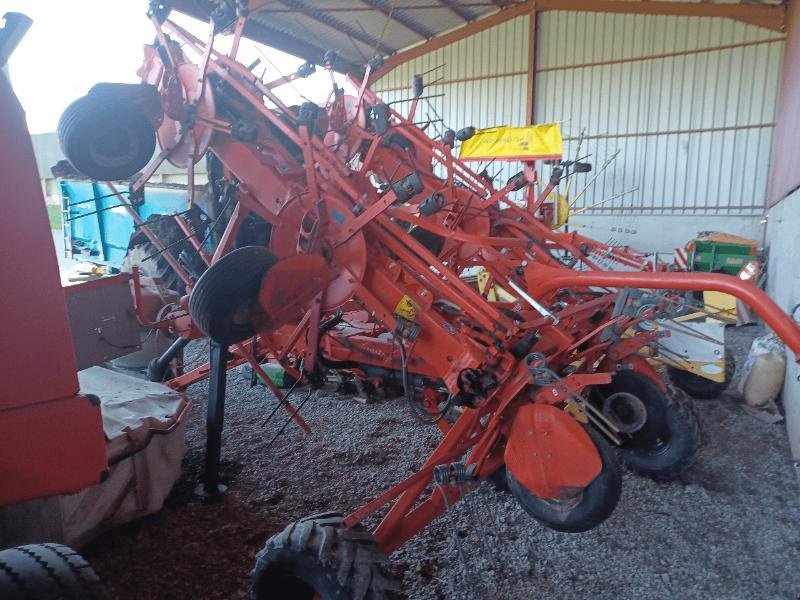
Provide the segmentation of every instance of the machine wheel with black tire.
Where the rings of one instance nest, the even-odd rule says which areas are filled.
[[[415,227],[410,232],[410,236],[422,245],[433,254],[437,256],[442,252],[445,244],[445,238],[422,227]]]
[[[277,263],[277,259],[266,247],[256,246],[248,246],[230,252],[215,263],[203,274],[192,289],[189,302],[189,312],[195,324],[212,340],[226,346],[242,341],[253,336],[257,331],[258,324],[266,321],[266,317],[258,304],[258,296],[262,279],[268,270]]]
[[[511,491],[508,483],[507,470],[505,466],[504,466],[493,473],[486,479],[491,482],[496,492],[506,493],[510,493]]]
[[[723,382],[716,382],[705,378],[685,370],[670,366],[667,369],[669,377],[673,384],[684,391],[692,397],[699,399],[713,399],[718,397],[727,389],[731,382],[735,373],[736,365],[734,357],[730,350],[726,350],[725,355],[725,377]]]
[[[9,600],[103,600],[109,597],[99,578],[83,557],[74,550],[61,544],[47,543],[15,547],[0,551],[0,599]]]
[[[623,371],[616,374],[610,384],[598,387],[597,401],[601,410],[607,418],[620,428],[623,441],[618,450],[623,461],[633,472],[660,481],[669,481],[678,477],[694,462],[700,442],[700,420],[692,400],[681,390],[673,386],[667,386],[666,394],[657,383],[644,375],[631,371]]]
[[[389,571],[386,557],[380,553],[374,537],[359,525],[349,529],[342,529],[343,516],[337,513],[323,513],[306,517],[290,524],[280,533],[270,538],[257,556],[255,568],[252,573],[253,583],[251,599],[256,600],[281,600],[290,598],[294,600],[381,600],[399,597],[399,579]]]
[[[138,267],[141,276],[160,280],[164,287],[181,295],[185,294],[186,285],[164,256],[145,234],[142,230],[138,229],[131,237],[121,270],[130,273],[134,266]],[[169,215],[152,214],[144,223],[164,246],[169,253],[184,267],[190,276],[197,280],[207,268],[205,261],[200,257],[179,226]],[[204,227],[204,216],[196,207],[184,217],[192,230],[201,233]]]
[[[137,107],[126,87],[124,93],[116,93],[109,91],[103,93],[91,92],[70,104],[60,118],[57,129],[60,146],[66,157],[75,169],[92,179],[103,181],[116,181],[128,179],[143,169],[153,156],[156,145],[156,132],[152,122],[148,119],[144,111]]]
[[[603,465],[602,470],[588,486],[563,499],[557,500],[547,500],[536,496],[516,480],[509,469],[505,469],[509,488],[522,507],[535,519],[547,527],[560,532],[579,533],[587,531],[599,525],[612,514],[620,498],[622,484],[621,471],[618,459],[610,445],[602,436],[592,429],[586,429],[599,453]]]

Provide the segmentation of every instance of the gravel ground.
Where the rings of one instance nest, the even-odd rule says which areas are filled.
[[[720,400],[698,402],[704,425],[704,442],[695,465],[677,482],[662,485],[626,473],[622,498],[614,515],[596,530],[579,535],[550,532],[528,517],[510,496],[496,491],[487,484],[396,552],[391,559],[404,576],[403,589],[409,599],[474,598],[704,598],[794,600],[800,593],[800,501],[783,424],[769,425],[746,415],[736,394],[728,391]],[[365,405],[332,392],[313,393],[302,412],[314,432],[305,438],[293,423],[270,449],[267,444],[282,426],[285,412],[264,427],[262,422],[276,401],[263,387],[249,388],[249,370],[230,373],[223,450],[223,473],[230,490],[216,503],[204,504],[191,497],[202,467],[205,430],[206,385],[201,383],[189,390],[194,406],[188,421],[186,469],[162,512],[96,540],[83,550],[116,599],[234,599],[247,597],[254,556],[267,538],[293,519],[331,508],[347,513],[420,466],[440,438],[437,431],[417,424],[398,401]],[[757,327],[729,330],[729,342],[742,362]],[[195,355],[203,356],[204,344],[194,344]],[[306,396],[308,389],[295,392],[295,403]]]

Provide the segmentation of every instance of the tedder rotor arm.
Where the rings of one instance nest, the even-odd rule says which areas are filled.
[[[587,287],[591,286],[606,287],[630,287],[650,289],[710,291],[722,292],[735,296],[753,309],[794,352],[797,360],[800,361],[800,327],[764,292],[753,285],[729,275],[710,273],[662,273],[642,272],[566,271],[548,268],[545,277],[541,266],[537,266],[536,272],[530,272],[529,293],[538,297],[561,288]]]

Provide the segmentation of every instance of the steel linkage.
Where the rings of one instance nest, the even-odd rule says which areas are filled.
[[[192,293],[152,328],[170,328],[186,340],[204,336],[230,349],[229,368],[248,362],[257,371],[265,360],[278,361],[293,378],[317,386],[329,370],[353,374],[371,386],[399,390],[416,418],[442,429],[442,441],[418,471],[349,515],[324,514],[303,519],[271,540],[259,556],[254,575],[255,597],[334,596],[367,584],[379,598],[395,589],[384,573],[379,553],[390,554],[487,478],[502,478],[530,515],[556,530],[578,532],[598,525],[611,514],[620,495],[621,477],[612,445],[635,470],[662,478],[674,477],[692,461],[697,444],[694,412],[676,403],[667,385],[639,352],[657,346],[660,333],[636,324],[671,310],[673,290],[723,290],[745,300],[798,353],[800,334],[794,323],[756,286],[722,275],[653,272],[644,254],[603,244],[579,234],[553,231],[541,216],[543,204],[560,179],[563,165],[555,165],[550,182],[537,197],[532,190],[538,176],[531,163],[499,188],[453,154],[454,141],[470,136],[470,128],[433,140],[414,119],[424,85],[417,81],[409,113],[403,116],[369,89],[371,74],[380,62],[372,61],[361,80],[351,77],[344,88],[333,78],[333,55],[324,63],[332,84],[328,103],[293,106],[281,99],[281,86],[314,70],[305,64],[297,74],[266,83],[235,59],[248,13],[247,2],[222,3],[213,16],[207,40],[201,40],[171,20],[164,2],[150,4],[157,42],[146,48],[139,89],[102,84],[86,97],[103,94],[103,111],[92,101],[70,107],[68,158],[92,178],[106,179],[108,172],[144,173],[130,187],[135,196],[163,160],[188,170],[191,184],[196,163],[209,152],[221,161],[228,219],[211,249],[204,239],[191,241],[209,268],[197,279],[185,278]],[[336,554],[315,544],[327,534],[344,546],[358,540],[369,564],[344,568]],[[239,245],[241,227],[252,214],[270,225],[267,245]],[[180,390],[208,376],[208,364],[170,380]],[[298,412],[262,371],[263,378],[292,418],[306,427]],[[162,150],[148,167],[130,147],[154,149],[156,138]],[[227,54],[214,48],[216,37],[228,33],[234,40]],[[380,524],[370,533],[361,524],[380,512]],[[116,146],[101,136],[114,125]],[[607,271],[609,260],[629,270]]]

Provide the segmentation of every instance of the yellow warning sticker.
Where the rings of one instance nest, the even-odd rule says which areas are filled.
[[[394,313],[409,320],[414,320],[419,310],[417,306],[408,295],[404,295],[394,309]]]

